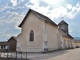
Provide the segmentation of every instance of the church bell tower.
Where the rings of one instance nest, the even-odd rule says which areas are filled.
[[[62,30],[67,34],[68,34],[68,25],[63,19],[58,25],[58,27]]]

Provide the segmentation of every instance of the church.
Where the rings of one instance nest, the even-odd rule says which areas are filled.
[[[68,29],[68,25],[63,19],[57,26],[57,24],[47,17],[40,13],[31,9],[29,9],[26,15],[18,27],[22,28],[21,29],[21,33],[17,36],[17,44],[16,51],[25,52],[47,52],[53,50],[61,49],[72,48],[73,46],[73,37],[69,34]]]

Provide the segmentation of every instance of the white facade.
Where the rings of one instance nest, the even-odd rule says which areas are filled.
[[[16,48],[17,51],[28,52],[43,52],[47,50],[52,50],[63,49],[67,47],[68,47],[68,44],[70,46],[69,42],[67,41],[71,40],[67,38],[62,36],[62,34],[60,34],[58,30],[58,26],[56,25],[51,21],[50,22],[48,18],[44,19],[45,17],[45,16],[38,14],[41,16],[37,16],[36,13],[35,13],[31,11],[28,13],[28,15],[25,19],[23,23],[22,23],[20,27],[21,27],[21,35],[20,33],[17,37],[17,50]],[[34,34],[34,39],[33,40],[35,41],[30,41],[30,31],[32,30]],[[42,17],[44,18],[41,18]]]

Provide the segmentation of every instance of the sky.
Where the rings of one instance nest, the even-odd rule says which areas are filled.
[[[79,28],[80,24],[80,19],[79,21],[80,17],[80,0],[0,0],[0,41],[6,41],[12,36],[16,36],[21,33],[21,28],[18,27],[18,26],[21,22],[25,16],[29,8],[30,8],[38,12],[43,14],[44,15],[48,17],[52,20],[57,24],[61,21],[62,21],[62,16],[63,18],[63,20],[67,22],[69,24],[68,28],[69,26],[69,33],[74,37],[80,37],[80,26]]]

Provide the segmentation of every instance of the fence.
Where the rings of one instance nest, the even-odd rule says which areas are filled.
[[[0,59],[3,58],[12,58],[19,59],[23,59],[27,58],[27,52],[12,52],[14,53],[8,52],[0,52]]]

